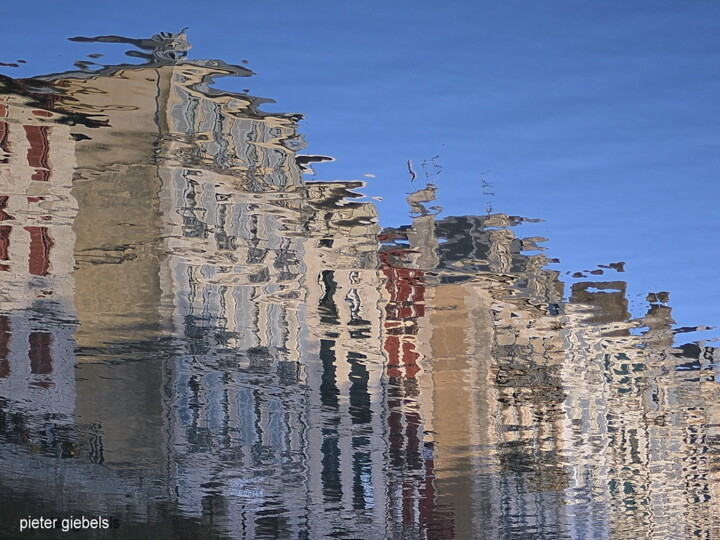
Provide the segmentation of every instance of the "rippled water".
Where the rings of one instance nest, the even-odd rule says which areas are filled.
[[[251,76],[250,70],[217,60],[188,60],[185,34],[163,34],[144,40],[106,36],[75,41],[128,43],[139,64],[78,64],[79,71],[22,79],[0,77],[0,439],[1,525],[8,538],[18,534],[20,519],[31,517],[107,516],[120,528],[94,531],[97,537],[212,538],[713,538],[720,535],[716,514],[720,499],[720,388],[717,381],[718,350],[701,342],[676,346],[675,334],[703,329],[675,327],[667,291],[648,293],[646,315],[631,317],[623,262],[603,262],[568,279],[552,268],[539,237],[523,235],[532,220],[479,207],[477,215],[444,216],[438,207],[437,164],[430,156],[422,168],[408,161],[407,219],[402,227],[380,227],[374,199],[365,196],[363,182],[308,180],[311,165],[331,158],[304,154],[299,115],[263,112],[263,99],[214,87],[216,78]]]

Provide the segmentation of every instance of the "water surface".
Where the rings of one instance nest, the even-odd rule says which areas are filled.
[[[78,63],[78,71],[0,80],[0,468],[4,530],[10,536],[23,516],[113,516],[121,527],[96,532],[96,537],[281,538],[711,538],[720,534],[715,513],[720,502],[717,349],[697,340],[680,345],[676,336],[703,329],[675,325],[668,291],[647,291],[641,315],[632,309],[624,261],[603,261],[569,276],[559,271],[534,230],[539,220],[503,213],[496,202],[459,216],[442,212],[441,166],[429,155],[424,162],[404,162],[404,218],[392,226],[382,224],[370,187],[361,181],[318,179],[327,156],[305,153],[299,113],[268,112],[261,97],[220,89],[222,77],[242,81],[253,74],[245,65],[188,58],[187,35],[165,33],[146,39],[100,36],[73,40],[91,46],[112,43],[130,48],[132,63]]]

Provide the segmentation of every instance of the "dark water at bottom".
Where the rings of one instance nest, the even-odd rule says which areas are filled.
[[[302,155],[297,116],[262,112],[259,98],[214,90],[208,83],[215,77],[250,75],[244,68],[217,61],[186,60],[184,35],[125,41],[150,52],[142,65],[120,65],[22,80],[0,79],[0,526],[5,537],[180,538],[712,538],[720,535],[716,514],[720,498],[720,412],[716,349],[701,342],[677,345],[676,334],[699,329],[675,327],[667,292],[649,293],[644,317],[631,317],[621,261],[601,265],[569,277],[559,275],[541,249],[542,238],[520,235],[529,220],[500,213],[442,217],[437,214],[435,183],[420,183],[409,196],[406,226],[380,228],[374,203],[360,194],[362,182],[305,180],[302,174],[323,156]],[[54,518],[61,528],[29,530],[29,518]],[[80,518],[84,532],[62,533],[63,519]]]

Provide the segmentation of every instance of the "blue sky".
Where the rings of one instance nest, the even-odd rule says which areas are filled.
[[[626,261],[631,297],[641,298],[650,290],[669,290],[678,324],[720,324],[720,252],[718,215],[720,154],[720,33],[717,28],[720,4],[709,2],[596,3],[516,1],[502,2],[383,2],[372,0],[360,3],[260,1],[185,3],[161,1],[150,3],[57,2],[39,1],[5,7],[0,62],[28,61],[19,68],[0,68],[3,74],[22,76],[65,70],[91,52],[106,52],[114,62],[125,48],[68,42],[70,36],[112,34],[140,37],[187,27],[195,58],[219,58],[234,64],[246,58],[257,77],[221,84],[277,100],[268,110],[303,112],[308,152],[332,155],[338,161],[315,167],[319,179],[367,179],[366,194],[384,197],[379,204],[383,224],[395,225],[408,222],[404,198],[410,188],[405,165],[410,158],[415,165],[438,154],[443,170],[437,181],[445,215],[483,213],[488,202],[498,211],[546,220],[541,224],[524,226],[528,235],[548,236],[548,254],[561,260],[558,270],[580,270],[620,260]],[[494,194],[484,194],[479,181],[484,171]]]

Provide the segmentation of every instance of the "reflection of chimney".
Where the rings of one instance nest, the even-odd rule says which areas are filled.
[[[424,203],[430,202],[436,199],[437,186],[429,184],[424,188],[413,192],[407,197],[407,201],[411,208],[411,214],[423,216],[430,214],[430,209],[426,208]]]
[[[410,256],[413,267],[426,271],[435,269],[439,262],[436,251],[439,245],[435,232],[435,216],[438,209],[434,207],[426,208],[425,204],[436,199],[437,187],[429,183],[425,188],[416,191],[407,196],[407,201],[411,208],[412,220],[412,227],[407,231],[407,236],[410,247]]]
[[[674,335],[671,327],[676,322],[672,319],[671,312],[671,308],[663,304],[669,301],[669,293],[665,292],[651,293],[647,296],[647,300],[651,303],[649,310],[643,319],[644,325],[648,327],[648,331],[645,334],[645,341],[654,348],[672,347],[674,340]]]
[[[626,281],[608,281],[606,282],[579,282],[572,285],[570,301],[571,304],[585,304],[595,308],[591,316],[587,319],[588,323],[601,324],[626,321],[629,319],[628,304],[626,297]],[[628,330],[621,330],[611,335],[628,335]]]
[[[438,239],[435,234],[435,217],[432,215],[425,215],[413,218],[411,229],[407,232],[407,236],[411,252],[410,257],[415,268],[427,271],[433,270],[438,265],[439,261],[436,251],[439,245]]]

